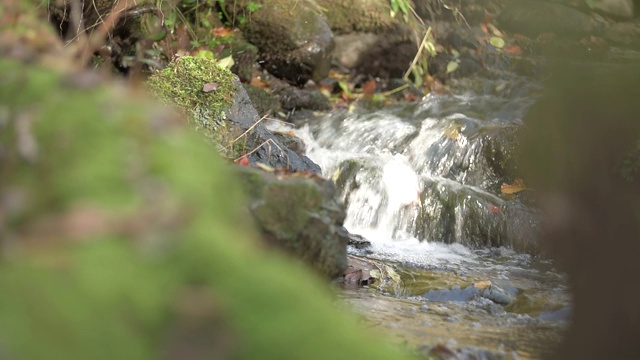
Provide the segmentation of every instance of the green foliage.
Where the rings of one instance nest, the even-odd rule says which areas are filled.
[[[0,158],[0,196],[14,199],[16,207],[2,208],[4,218],[0,270],[0,341],[4,357],[28,360],[107,359],[173,359],[196,353],[199,358],[267,359],[404,359],[405,354],[376,340],[349,315],[337,313],[327,287],[306,270],[273,253],[267,253],[253,241],[255,237],[243,210],[236,182],[214,151],[186,126],[155,105],[125,89],[98,85],[79,87],[70,78],[2,58],[0,62],[0,106],[3,116],[0,135],[4,155]],[[36,157],[30,157],[24,150],[25,137],[37,143]],[[79,212],[86,221],[71,221],[78,206],[86,210]]]
[[[413,75],[413,85],[419,88],[423,86],[429,76],[428,69],[428,62],[429,58],[436,55],[436,51],[435,40],[433,36],[431,27],[429,27],[426,32],[423,38],[417,53],[412,63],[404,76],[405,81],[409,79],[409,74]]]
[[[392,17],[394,17],[401,11],[404,21],[408,23],[409,21],[409,17],[411,6],[410,1],[408,0],[390,0],[390,4],[391,8],[390,15]]]

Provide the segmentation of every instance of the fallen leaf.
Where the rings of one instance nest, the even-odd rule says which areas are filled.
[[[381,274],[379,270],[375,269],[374,269],[370,271],[370,277],[374,278],[375,279],[381,279]]]
[[[411,92],[407,92],[404,97],[404,98],[406,102],[412,102],[416,100],[416,98],[415,94]]]
[[[486,34],[490,33],[489,32],[488,27],[484,24],[480,24],[481,30]]]
[[[258,162],[254,165],[259,168],[263,170],[263,171],[270,172],[274,172],[275,170],[276,169],[272,167],[263,163]]]
[[[215,37],[227,37],[231,35],[232,35],[233,29],[225,27],[216,27],[211,30],[211,34]]]
[[[517,45],[510,45],[504,48],[504,52],[511,55],[515,55],[518,56],[522,54],[522,49]]]
[[[461,136],[460,132],[462,129],[461,125],[455,124],[453,124],[449,126],[444,130],[444,135],[448,138],[454,140],[458,140]]]
[[[492,45],[496,48],[501,49],[505,46],[505,42],[504,39],[501,38],[496,36],[492,36],[489,41],[491,45]]]
[[[350,265],[344,273],[343,275],[346,284],[357,284],[358,286],[369,285],[369,279],[371,278],[369,270],[366,269],[356,268],[354,266]]]
[[[487,28],[490,30],[492,34],[498,37],[503,37],[504,35],[492,24],[487,24]]]
[[[484,290],[484,289],[489,287],[492,285],[491,281],[487,280],[482,280],[484,281],[478,281],[473,284],[474,287],[480,290]]]
[[[450,61],[447,65],[446,74],[454,72],[458,67],[459,65],[460,64],[456,61]]]
[[[500,207],[490,203],[488,203],[487,206],[488,211],[494,214],[500,213],[501,209]]]
[[[386,265],[384,265],[384,269],[387,274],[394,282],[399,283],[401,282],[401,278],[400,277],[390,266]]]
[[[512,184],[503,183],[501,186],[501,192],[508,195],[518,193],[527,189],[522,179],[518,178],[516,178],[513,182]]]
[[[256,76],[251,79],[250,84],[251,85],[258,88],[264,89],[269,87],[269,84],[260,78],[261,77]]]
[[[362,92],[365,96],[369,96],[374,93],[377,88],[377,82],[373,79],[366,82],[362,85]]]
[[[206,83],[203,87],[202,91],[206,93],[209,93],[217,90],[219,86],[219,83],[215,82],[213,83]]]
[[[230,55],[226,57],[221,59],[217,62],[218,66],[219,66],[225,69],[231,69],[235,64],[235,62],[232,56]]]
[[[240,158],[234,161],[240,165],[245,166],[249,166],[250,162],[247,156],[245,155]]]

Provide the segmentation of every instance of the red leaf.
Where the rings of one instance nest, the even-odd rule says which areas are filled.
[[[487,208],[491,213],[496,214],[500,213],[501,209],[499,206],[496,206],[490,203],[487,203]]]
[[[377,87],[377,82],[373,79],[366,82],[362,85],[362,92],[365,96],[369,96],[374,93]]]
[[[517,45],[510,45],[506,47],[503,50],[505,53],[518,56],[522,54],[522,49]]]
[[[249,166],[250,162],[247,156],[245,155],[240,158],[234,161],[237,163],[242,166]]]
[[[211,34],[215,37],[227,37],[231,35],[233,31],[233,29],[224,27],[216,27],[211,30]]]

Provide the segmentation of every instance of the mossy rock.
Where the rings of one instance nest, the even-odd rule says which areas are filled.
[[[166,68],[151,76],[148,81],[149,87],[154,94],[167,104],[175,105],[189,116],[196,128],[222,150],[233,138],[242,132],[237,129],[231,129],[226,120],[226,110],[231,106],[236,90],[235,77],[230,71],[219,66],[215,60],[202,57],[183,56],[170,63]],[[229,153],[231,157],[239,154]]]
[[[152,76],[148,83],[153,93],[165,102],[176,106],[187,114],[196,128],[208,138],[226,158],[236,159],[248,153],[251,163],[260,162],[279,168],[286,168],[292,171],[305,171],[320,172],[319,166],[306,157],[297,154],[279,142],[259,121],[261,120],[244,88],[235,75],[229,71],[218,66],[214,60],[196,57],[181,57],[173,62],[165,69]]]
[[[398,20],[390,16],[390,9],[389,1],[385,0],[316,0],[319,6],[327,10],[326,15],[332,30],[337,34],[341,34],[355,32],[365,32],[380,33],[395,29],[402,19]]]
[[[243,86],[255,107],[258,114],[274,114],[281,110],[280,101],[278,97],[272,93],[266,91],[260,88],[247,84],[243,84]]]
[[[2,218],[0,292],[0,334],[3,354],[16,359],[122,359],[197,358],[272,359],[401,359],[407,356],[392,346],[373,340],[369,333],[357,325],[351,315],[337,313],[325,284],[305,269],[276,254],[264,252],[257,244],[246,213],[241,211],[243,201],[236,181],[211,147],[186,124],[161,107],[121,87],[85,84],[78,78],[4,58],[0,62],[0,90],[1,128],[0,191]]]
[[[243,18],[248,20],[240,26],[247,40],[258,47],[263,67],[271,73],[296,85],[302,85],[310,79],[318,81],[327,76],[331,63],[331,53],[334,47],[333,34],[322,11],[316,4],[309,0],[240,0],[226,3],[226,11],[235,18]],[[248,4],[258,4],[259,8],[251,10]]]
[[[301,174],[275,174],[241,166],[237,171],[243,180],[244,187],[251,196],[249,207],[261,233],[268,242],[294,255],[294,257],[309,265],[322,275],[329,278],[334,278],[343,273],[347,266],[346,246],[349,240],[347,230],[342,226],[346,215],[344,206],[338,198],[334,184],[328,180],[314,175],[310,176]]]

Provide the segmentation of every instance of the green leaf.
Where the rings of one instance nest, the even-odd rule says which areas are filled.
[[[436,48],[433,42],[426,42],[425,44],[425,48],[429,53],[431,56],[435,56],[437,55]]]
[[[499,49],[501,49],[504,47],[505,43],[505,42],[502,38],[494,36],[490,38],[490,44]]]
[[[235,63],[235,62],[232,56],[230,55],[220,60],[219,59],[218,64],[219,66],[226,69],[231,69]]]
[[[593,9],[594,7],[595,9],[596,4],[596,0],[585,0],[586,3],[588,7]]]
[[[352,93],[347,83],[341,80],[337,82],[339,83],[338,84],[341,89],[344,93],[344,94],[348,96],[352,95]]]
[[[204,58],[212,60],[216,59],[215,58],[213,52],[209,50],[201,50],[193,57],[200,58]]]
[[[388,98],[384,94],[376,93],[372,95],[371,100],[374,102],[383,102],[387,100]]]
[[[390,266],[384,264],[385,270],[389,276],[394,282],[399,283],[401,282],[401,278],[400,277]]]
[[[373,278],[378,279],[380,280],[381,276],[380,271],[376,269],[372,269],[374,270],[371,270],[369,275]]]
[[[459,65],[460,64],[456,61],[450,61],[447,65],[446,73],[450,73],[455,72]]]

